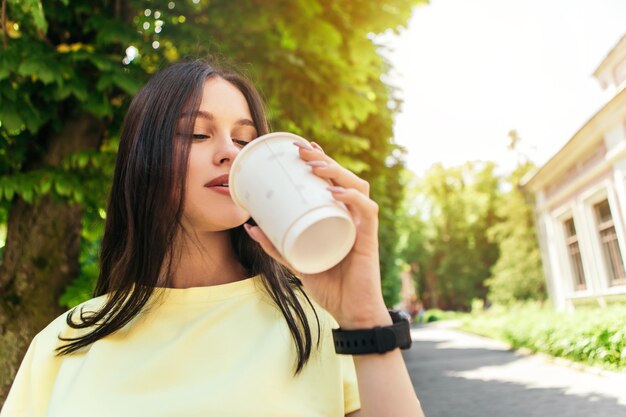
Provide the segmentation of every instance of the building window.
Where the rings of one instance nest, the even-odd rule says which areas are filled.
[[[564,221],[564,224],[566,240],[571,269],[573,274],[573,280],[574,290],[578,291],[586,289],[586,284],[581,254],[574,222],[573,218],[570,218]]]
[[[596,216],[598,231],[600,238],[605,265],[609,275],[609,285],[626,284],[626,278],[622,255],[619,248],[614,224],[608,201],[607,199],[593,206]]]

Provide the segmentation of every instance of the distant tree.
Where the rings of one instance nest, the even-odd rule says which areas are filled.
[[[424,218],[426,211],[424,195],[421,191],[421,179],[409,170],[405,170],[401,178],[404,193],[401,203],[401,208],[398,214],[397,222],[400,232],[398,237],[399,263],[398,267],[406,268],[411,277],[418,296],[422,300],[425,296],[424,291],[426,287],[425,280],[425,268],[429,255],[426,246],[427,233],[430,231]]]
[[[449,168],[437,163],[421,178],[407,176],[403,214],[399,220],[402,232],[400,238],[401,258],[409,267],[425,306],[449,309],[468,309],[474,298],[505,304],[520,300],[545,299],[545,285],[533,217],[533,203],[520,187],[521,180],[536,166],[518,149],[522,139],[514,129],[508,133],[510,150],[516,154],[517,167],[504,181],[494,173],[496,165],[492,162],[477,163],[469,162],[461,166]]]
[[[492,276],[485,282],[489,289],[488,297],[493,303],[507,304],[522,300],[545,300],[545,284],[535,227],[532,200],[520,187],[520,183],[523,177],[535,167],[533,163],[526,161],[519,165],[508,179],[511,189],[503,197],[502,204],[498,209],[498,214],[503,220],[489,230],[490,235],[499,245],[500,257],[492,269]]]
[[[499,179],[494,173],[495,164],[469,162],[460,167],[444,168],[440,163],[433,166],[419,186],[423,206],[417,214],[411,218],[406,229],[409,235],[402,253],[406,262],[411,265],[418,283],[419,290],[426,306],[449,309],[469,309],[472,298],[486,298],[485,279],[489,277],[491,268],[498,258],[498,245],[485,232],[498,222],[497,208],[500,199]]]

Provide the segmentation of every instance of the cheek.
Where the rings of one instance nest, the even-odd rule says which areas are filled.
[[[185,189],[185,194],[183,200],[184,208],[184,212],[196,216],[200,211],[205,202],[206,194],[203,185],[204,178],[200,169],[190,159],[186,174]]]
[[[206,159],[198,153],[191,153],[188,160],[186,176],[187,189],[198,189],[198,187],[202,187],[210,178],[210,174],[207,178],[208,173],[209,165]]]
[[[191,153],[189,157],[187,168],[187,179],[189,180],[193,180],[197,178],[200,170],[201,168],[200,159],[197,154]]]

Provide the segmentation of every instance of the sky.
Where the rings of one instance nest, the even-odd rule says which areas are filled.
[[[515,166],[516,157],[507,149],[509,131],[515,128],[521,139],[519,149],[541,166],[566,143],[573,135],[609,98],[591,74],[626,31],[626,0],[431,0],[429,4],[416,7],[408,26],[400,35],[385,34],[376,39],[385,46],[382,51],[395,67],[387,81],[399,89],[398,94],[403,99],[403,110],[397,115],[394,130],[395,141],[407,149],[406,163],[409,169],[421,176],[436,161],[448,166],[459,165],[468,160],[492,160],[498,163],[501,172],[510,172]]]

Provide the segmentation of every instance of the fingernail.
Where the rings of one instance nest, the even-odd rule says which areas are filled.
[[[306,164],[312,167],[325,167],[329,165],[324,161],[315,160],[317,161],[312,161],[306,162]]]
[[[346,192],[346,190],[344,187],[336,186],[330,186],[326,188],[333,193],[337,193],[342,194]]]
[[[311,142],[311,143],[314,147],[315,148],[322,153],[325,154],[325,152],[321,146],[315,142]]]
[[[298,141],[297,142],[293,142],[294,145],[300,148],[305,149],[311,151],[315,150],[314,149],[308,142]]]

